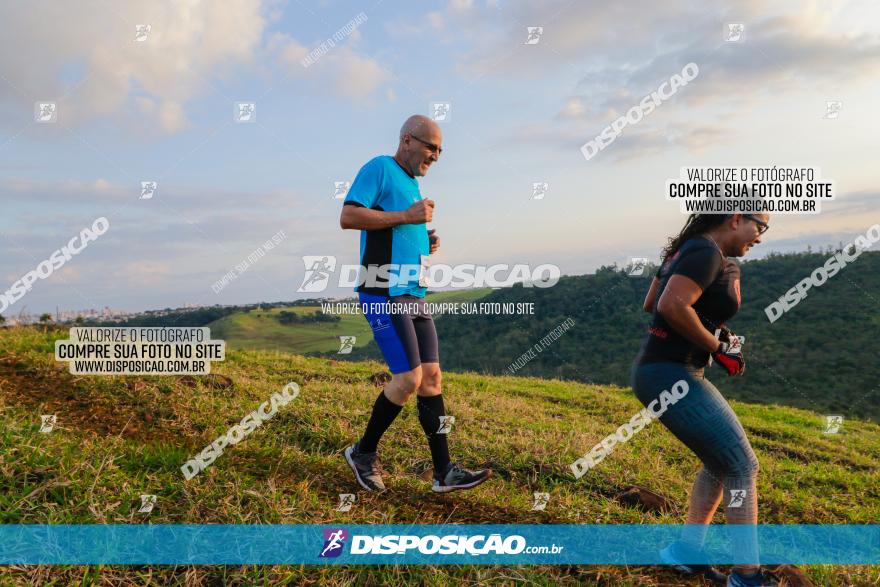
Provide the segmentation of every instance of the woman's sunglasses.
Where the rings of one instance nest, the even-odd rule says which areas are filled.
[[[759,234],[760,235],[764,234],[769,228],[769,224],[753,216],[754,215],[744,214],[743,217],[755,222],[758,228]]]

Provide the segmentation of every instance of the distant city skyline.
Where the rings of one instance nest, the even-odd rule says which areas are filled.
[[[171,1],[113,4],[90,0],[72,4],[41,1],[0,5],[0,120],[0,294],[102,216],[111,228],[8,307],[2,315],[55,313],[55,308],[110,308],[131,312],[171,307],[243,304],[315,297],[298,291],[305,273],[304,256],[328,255],[343,263],[357,263],[359,233],[339,229],[340,193],[370,157],[395,152],[399,125],[412,113],[432,114],[433,104],[443,104],[444,153],[421,182],[421,193],[438,202],[432,224],[443,240],[434,264],[558,264],[563,274],[576,275],[641,256],[655,262],[667,238],[678,231],[686,218],[663,195],[664,183],[685,166],[815,166],[836,183],[838,195],[818,216],[777,216],[754,257],[850,242],[880,220],[880,187],[870,159],[880,127],[874,106],[880,85],[880,6],[861,0],[825,3],[677,0],[633,9],[625,4],[458,0],[425,6],[389,0],[373,3],[240,0],[182,5]],[[691,61],[699,66],[699,75],[587,161],[580,148]],[[351,289],[329,288],[322,297],[347,296]]]

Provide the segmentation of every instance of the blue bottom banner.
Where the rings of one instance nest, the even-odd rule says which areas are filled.
[[[698,564],[880,564],[880,525],[519,525],[447,525],[0,525],[0,564],[357,564],[583,564],[640,565],[669,564],[668,552],[675,552],[675,562]]]

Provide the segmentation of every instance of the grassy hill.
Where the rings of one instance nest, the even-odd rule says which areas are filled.
[[[449,413],[457,417],[451,441],[455,458],[467,464],[492,466],[497,477],[471,492],[437,495],[429,490],[430,458],[413,406],[408,406],[382,442],[388,492],[380,496],[360,492],[340,453],[363,429],[378,388],[371,377],[385,365],[336,361],[267,351],[230,351],[214,371],[233,378],[235,389],[190,388],[178,377],[112,377],[72,376],[53,359],[54,340],[67,334],[24,327],[0,330],[0,523],[336,523],[682,523],[687,492],[699,466],[695,458],[660,425],[649,426],[580,480],[574,480],[567,466],[642,407],[626,388],[531,378],[448,373],[444,381]],[[799,409],[733,402],[760,459],[760,512],[764,523],[876,523],[880,515],[880,426],[847,421],[840,435],[824,435],[821,415]],[[279,585],[454,585],[475,584],[700,585],[663,568],[596,566],[487,567],[441,566],[386,567],[206,566],[70,567],[8,567],[0,569],[0,584]],[[291,380],[302,385],[300,396],[196,478],[184,482],[179,466]],[[880,581],[880,567],[806,567],[816,585],[873,585]],[[629,485],[642,485],[672,497],[679,511],[668,513],[645,512],[617,501],[616,492]],[[339,493],[357,493],[359,499],[349,513],[335,512]],[[136,513],[142,492],[159,496],[152,514]],[[547,510],[531,512],[532,492],[550,492]],[[56,430],[48,434],[39,433],[40,414],[57,414]]]
[[[319,306],[289,306],[236,312],[207,324],[211,328],[212,338],[225,340],[229,348],[252,350],[276,350],[301,354],[312,353],[336,353],[340,347],[340,336],[356,336],[355,348],[366,346],[372,339],[371,329],[361,315],[341,314],[339,323],[318,322],[306,324],[282,324],[279,320],[280,312],[294,312],[301,315],[314,315],[322,310]],[[430,293],[426,298],[431,302],[470,302],[491,293],[490,287],[470,290]],[[190,325],[184,319],[174,325]],[[348,302],[354,302],[356,298],[351,298]]]

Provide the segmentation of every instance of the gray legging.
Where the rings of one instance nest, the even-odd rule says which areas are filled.
[[[687,524],[696,526],[686,528],[682,539],[696,547],[702,547],[707,528],[719,503],[724,500],[727,524],[757,524],[757,502],[756,479],[759,466],[755,454],[735,413],[716,387],[704,377],[702,369],[695,369],[683,363],[665,362],[635,365],[632,374],[632,386],[638,399],[646,406],[658,397],[663,390],[670,390],[676,382],[683,379],[688,382],[688,394],[669,407],[659,420],[667,429],[687,446],[703,462],[703,469],[699,472],[691,495]],[[749,539],[750,544],[743,544],[746,556],[757,561],[757,544]]]

